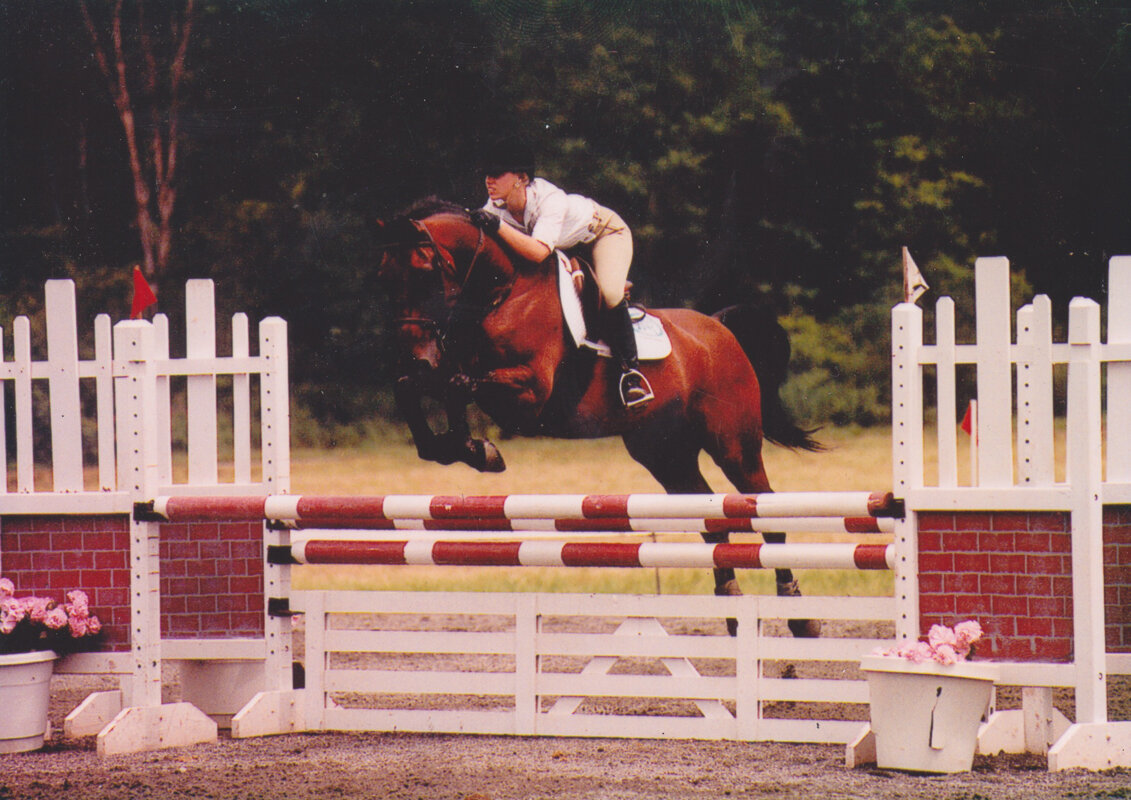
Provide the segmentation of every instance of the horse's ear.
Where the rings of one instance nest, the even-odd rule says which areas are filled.
[[[416,226],[411,219],[401,216],[397,216],[387,221],[379,219],[375,221],[375,237],[379,245],[385,247],[392,247],[418,244],[427,238]]]

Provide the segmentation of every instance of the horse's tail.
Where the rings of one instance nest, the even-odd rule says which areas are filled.
[[[791,350],[788,335],[777,319],[776,315],[752,305],[735,305],[722,310],[712,315],[733,333],[756,371],[761,390],[763,436],[768,440],[783,447],[811,451],[820,451],[825,449],[813,436],[817,429],[804,429],[795,423],[781,401],[780,390],[786,379]]]

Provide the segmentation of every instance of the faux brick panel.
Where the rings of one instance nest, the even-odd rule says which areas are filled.
[[[963,553],[954,555],[954,569],[960,572],[982,574],[988,572],[989,568],[989,555],[981,553]]]
[[[934,512],[927,512],[922,512],[918,515],[920,531],[934,532],[947,531],[953,531],[955,527],[954,513]]]
[[[1047,618],[1042,618],[1019,616],[1016,629],[1018,634],[1023,636],[1042,637],[1051,637],[1055,635],[1052,620]]]
[[[975,618],[980,619],[993,613],[990,599],[982,595],[958,595],[953,598],[953,611],[964,619],[969,618]]]
[[[1018,632],[1022,630],[1021,621],[1028,618],[1029,610],[1029,599],[1012,594],[991,595],[991,611],[996,616],[1008,616],[1016,620]],[[1051,635],[1051,624],[1048,624],[1048,631],[1045,635]]]
[[[1065,660],[1071,658],[1072,642],[1071,611],[1071,545],[1064,513],[997,512],[958,512],[951,514],[920,514],[919,561],[920,569],[921,629],[924,634],[934,624],[952,625],[964,619],[977,619],[987,634],[977,653],[982,656],[1023,660]],[[944,578],[940,592],[936,578]],[[1068,592],[1057,596],[1067,584]],[[938,530],[926,527],[936,523]]]
[[[945,551],[958,552],[977,552],[986,549],[979,544],[980,536],[977,532],[971,531],[965,531],[963,532],[954,532],[942,534],[940,547]]]
[[[944,575],[923,575],[920,580],[920,592],[927,592],[943,591],[954,594],[972,594],[980,592],[979,581],[979,576],[970,574],[952,573]]]
[[[979,584],[982,592],[993,595],[1009,595],[1016,596],[1016,580],[1014,575],[991,574],[979,575]]]
[[[1030,513],[1029,531],[1069,532],[1070,528],[1070,515],[1063,512]]]
[[[219,533],[219,525],[215,523],[193,523],[189,525],[189,539],[200,542],[217,540],[220,538]]]
[[[167,604],[163,609],[163,635],[174,638],[232,638],[263,636],[263,593],[262,526],[256,523],[192,523],[161,525],[162,595],[168,600],[176,598],[176,606]]]
[[[1131,590],[1131,506],[1109,506],[1104,509],[1105,638],[1110,652],[1131,653]]]
[[[1016,534],[1012,532],[999,531],[990,533],[983,533],[978,535],[977,549],[981,552],[988,553],[1015,553],[1017,549],[1016,542]]]
[[[990,557],[990,571],[995,574],[1008,573],[1016,575],[1020,577],[1024,577],[1027,570],[1027,559],[1023,554],[1015,553],[993,553]]]
[[[1017,533],[1014,538],[1016,548],[1018,552],[1043,553],[1047,553],[1052,552],[1052,542],[1053,534],[1049,532],[1030,532],[1028,533]]]

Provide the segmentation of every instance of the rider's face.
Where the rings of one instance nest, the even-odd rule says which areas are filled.
[[[512,172],[504,172],[497,175],[486,175],[485,183],[490,200],[503,200],[510,204],[524,190],[526,182],[524,177]]]

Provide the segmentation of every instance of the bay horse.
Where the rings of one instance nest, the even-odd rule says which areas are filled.
[[[640,362],[656,396],[649,404],[625,410],[618,396],[619,363],[578,348],[564,326],[554,256],[541,264],[530,263],[472,224],[465,209],[432,197],[380,226],[381,261],[377,272],[392,304],[403,375],[396,383],[396,405],[407,421],[420,458],[447,463],[461,461],[486,472],[506,468],[495,444],[470,437],[466,410],[474,402],[507,433],[565,438],[621,437],[631,457],[645,467],[668,493],[712,493],[699,467],[699,452],[707,451],[740,493],[772,492],[762,459],[763,438],[791,449],[820,450],[822,446],[789,418],[778,396],[789,355],[789,340],[773,315],[753,316],[747,308],[735,307],[712,317],[687,309],[651,309],[670,337],[672,352],[665,360]],[[450,429],[441,435],[432,431],[421,403],[426,396],[443,402]],[[716,595],[741,595],[733,569],[714,569]],[[801,594],[789,569],[775,570],[778,595]],[[789,620],[794,636],[818,636],[819,626],[815,620]],[[727,533],[702,533],[707,542],[726,542]],[[764,533],[766,542],[784,542],[784,533]]]

